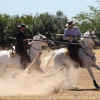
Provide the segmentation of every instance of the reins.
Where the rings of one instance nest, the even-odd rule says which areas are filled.
[[[92,58],[93,61],[94,55],[96,53],[93,53],[93,56],[89,55],[87,52],[86,53],[82,47],[83,52],[88,55],[88,56]]]
[[[31,47],[38,51],[42,51],[41,50],[36,48],[32,46],[29,47]]]
[[[94,55],[96,53],[93,53],[93,56],[89,55],[85,50],[84,52],[84,48],[81,46],[84,53],[91,57],[93,61]],[[91,33],[91,30],[90,33],[91,38],[95,44],[96,45],[98,44],[95,42],[93,37],[91,36],[93,35],[95,35]],[[89,48],[85,46],[84,42],[82,40],[81,42],[86,48],[86,50],[91,49],[93,48]],[[96,37],[95,39],[97,39]]]
[[[36,48],[31,45],[30,47],[31,47],[36,50],[40,52],[41,52],[41,50]],[[33,42],[32,45],[34,42],[33,40]]]
[[[93,60],[94,56],[95,53],[93,54],[93,56],[89,55],[85,50],[88,50],[88,49],[93,49],[86,46],[82,40],[81,43],[72,43],[72,42],[59,42],[59,41],[51,41],[55,43],[62,43],[62,44],[73,44],[74,45],[76,44],[76,45],[80,45],[85,54],[86,53],[88,56],[90,56],[92,59]],[[95,46],[97,43],[94,41],[94,39],[98,39],[98,38],[92,37],[92,35],[95,35],[90,32],[90,35],[91,37],[87,37],[86,36],[81,38],[91,38],[94,42],[95,43]],[[49,42],[48,40],[36,40],[35,38],[34,40],[32,39],[31,40],[33,40],[33,41],[40,41],[40,42]],[[42,51],[40,49],[35,48],[35,47],[31,46],[34,49],[38,51]],[[79,36],[74,36],[74,37],[79,37]],[[82,43],[84,47],[82,47]],[[86,47],[84,48],[84,47]]]

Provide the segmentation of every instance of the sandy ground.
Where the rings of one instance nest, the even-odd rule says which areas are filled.
[[[96,90],[94,86],[93,85],[92,79],[91,78],[88,73],[86,69],[82,68],[78,68],[80,69],[75,69],[74,73],[75,72],[74,74],[73,72],[73,76],[76,76],[77,81],[74,80],[73,79],[74,78],[70,78],[73,80],[70,81],[74,82],[75,81],[75,84],[81,89],[77,90],[67,90],[61,91],[58,93],[54,93],[54,94],[38,96],[32,95],[19,95],[21,94],[14,96],[0,96],[0,100],[100,100],[100,91]],[[98,84],[100,85],[100,72],[97,70],[93,68],[92,67],[93,71],[93,72]],[[98,64],[100,65],[100,49],[96,49],[98,50],[95,50],[96,55]],[[52,72],[54,67],[53,66],[53,62],[51,61],[50,65],[48,66],[50,66],[48,70],[48,72]],[[46,50],[41,57],[41,58],[44,57],[49,54]],[[51,50],[50,52],[52,52]]]

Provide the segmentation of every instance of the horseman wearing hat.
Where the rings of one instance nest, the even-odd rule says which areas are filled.
[[[74,23],[73,20],[69,20],[71,21],[68,21],[66,25],[66,26],[69,27],[64,30],[63,39],[63,40],[67,40],[69,42],[68,45],[68,51],[71,58],[72,59],[76,61],[77,61],[77,58],[75,54],[76,54],[77,50],[76,50],[78,46],[79,45],[73,44],[75,43],[79,43],[77,41],[78,37],[81,37],[82,35],[80,31],[77,26],[74,26],[75,21]]]
[[[26,68],[26,64],[31,62],[30,58],[27,52],[27,47],[28,43],[27,38],[25,31],[25,30],[27,26],[28,25],[22,24],[18,26],[19,28],[19,30],[16,34],[16,51],[21,57],[21,66],[22,64],[24,68]]]

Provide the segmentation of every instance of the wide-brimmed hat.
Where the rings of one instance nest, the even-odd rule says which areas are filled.
[[[76,23],[72,20],[70,20],[70,22],[69,20],[65,26],[75,25],[73,24]]]
[[[19,25],[17,26],[19,27],[29,27],[25,24],[21,24]]]

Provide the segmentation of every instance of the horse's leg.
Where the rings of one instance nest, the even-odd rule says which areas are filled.
[[[0,77],[2,78],[6,70],[7,66],[1,63],[0,64]]]
[[[58,61],[60,60],[56,57],[55,59],[54,57],[54,61],[55,71],[59,69],[59,68],[63,66],[62,60]]]
[[[66,75],[65,68],[63,68],[63,65],[62,60],[58,60],[57,58],[58,57],[54,58],[54,64],[55,70],[54,75],[55,73],[54,77],[51,77],[55,80],[63,80],[61,79],[66,78]]]
[[[67,64],[63,66],[66,68],[66,78],[67,76],[66,84],[67,82],[70,86],[69,87],[69,89],[79,89],[76,85],[72,84],[72,82],[70,80],[70,74],[71,70],[69,66]]]
[[[30,68],[30,72],[31,71],[34,69],[38,71],[43,74],[45,74],[45,71],[41,68],[40,64],[41,66],[41,61],[39,57],[38,60],[34,63],[33,67]]]
[[[100,70],[100,66],[96,63],[94,63],[93,66],[95,68],[99,70]]]
[[[91,66],[85,65],[85,66],[91,77],[93,81],[94,85],[98,90],[100,87],[97,83],[94,76],[92,71]]]
[[[65,68],[61,67],[59,69],[52,73],[50,73],[42,75],[42,77],[46,77],[47,78],[55,75],[60,72]]]
[[[63,72],[58,76],[60,77],[56,76],[58,77],[55,76],[55,80],[56,79],[62,78],[60,79],[64,78],[67,78],[66,83],[69,83],[71,88],[74,88],[74,86],[71,82],[69,77],[70,71],[70,69],[68,68],[70,68],[67,63],[67,58],[65,63],[64,64],[65,58],[62,58],[56,57],[55,56],[54,61],[55,70],[59,69],[59,68],[64,66],[65,67],[65,71],[64,69],[65,72],[61,71]],[[67,85],[66,84],[63,86],[64,88],[65,89]]]
[[[94,58],[93,67],[99,70],[100,70],[100,66],[96,63],[96,57],[94,55]]]
[[[34,65],[32,69],[34,69],[38,71],[43,74],[45,74],[45,72],[41,67],[39,63],[38,63],[34,64]]]

